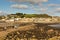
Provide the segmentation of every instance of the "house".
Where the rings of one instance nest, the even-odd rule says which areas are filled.
[[[8,20],[4,20],[7,22],[14,22],[14,19],[6,19]]]

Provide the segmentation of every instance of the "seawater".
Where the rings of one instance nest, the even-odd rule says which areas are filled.
[[[55,27],[59,28],[60,26],[60,24],[55,24],[53,25],[49,25],[47,26]]]

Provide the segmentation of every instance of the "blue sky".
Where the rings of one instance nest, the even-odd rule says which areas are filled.
[[[44,1],[40,0],[32,0],[34,1],[30,0],[26,1],[28,0],[25,1],[21,0],[0,0],[0,14],[2,14],[7,13],[7,14],[19,12],[24,13],[36,13],[41,14],[42,13],[46,13],[50,15],[56,16],[60,16],[60,0],[42,0]]]

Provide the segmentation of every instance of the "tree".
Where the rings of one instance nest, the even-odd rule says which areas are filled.
[[[24,17],[24,14],[22,13],[16,13],[16,15],[22,18]]]

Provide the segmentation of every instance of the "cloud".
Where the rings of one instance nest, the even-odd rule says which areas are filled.
[[[48,10],[48,8],[46,7],[36,7],[33,5],[31,5],[31,9],[33,9],[35,11],[40,12],[44,12]]]
[[[14,4],[10,6],[13,8],[22,9],[27,9],[28,7],[28,5],[18,4]]]
[[[33,8],[33,10],[40,12],[45,12],[49,9],[47,8]]]
[[[0,16],[6,14],[2,11],[0,11]]]
[[[48,12],[46,13],[54,15],[56,13],[54,12]]]
[[[5,11],[0,11],[0,16],[4,15],[8,15],[7,14]]]
[[[45,12],[49,9],[47,8],[41,8],[42,13],[43,12]]]
[[[56,8],[55,11],[59,13],[60,13],[60,8]]]
[[[19,2],[19,3],[24,3],[24,2],[30,3],[29,5],[30,5],[31,9],[33,9],[34,11],[36,11],[36,12],[45,12],[48,9],[43,7],[43,8],[41,8],[44,5],[42,4],[43,2],[48,2],[48,0],[8,0],[12,2],[17,2],[18,3]],[[29,8],[29,6],[26,5],[22,5],[20,4],[20,5],[19,4],[13,4],[13,5],[11,5],[12,8],[25,9]],[[39,8],[36,8],[34,5],[37,4],[39,6]],[[30,4],[32,4],[30,5]],[[31,6],[32,5],[32,6]],[[34,7],[33,7],[34,6]]]
[[[43,5],[42,2],[48,2],[48,0],[10,0],[8,1],[14,2],[25,3],[23,2],[31,3],[28,5],[32,4],[34,7],[34,4],[36,4],[40,7]],[[23,5],[15,4],[10,6],[13,8],[24,9],[28,8],[28,6],[27,5]],[[36,9],[38,8],[33,8],[34,10],[41,11],[45,11],[46,9],[45,8],[41,9],[40,8]]]
[[[4,14],[4,12],[2,11],[0,11],[0,15]]]
[[[49,0],[10,0],[8,1],[17,2],[25,2],[34,3],[32,4],[43,2],[47,2]]]
[[[48,6],[55,7],[56,6],[60,6],[60,4],[48,4]]]
[[[0,11],[1,14],[3,12],[1,11]]]

